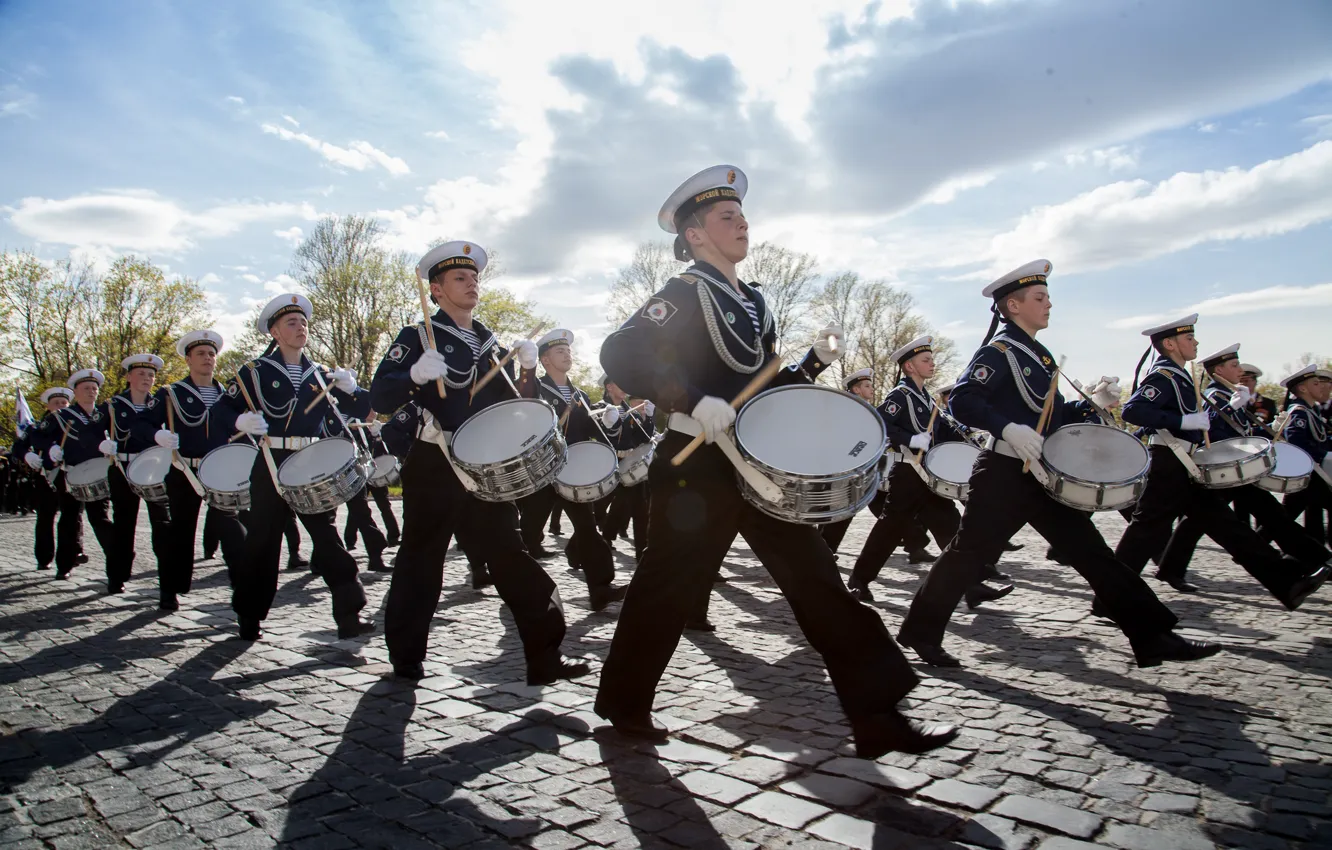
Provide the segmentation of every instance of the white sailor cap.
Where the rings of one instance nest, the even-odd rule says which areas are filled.
[[[982,291],[983,297],[997,300],[1017,290],[1028,286],[1047,283],[1047,278],[1053,268],[1049,260],[1039,259],[1023,265],[998,278],[986,286]]]
[[[1231,360],[1238,360],[1238,351],[1241,344],[1237,343],[1225,347],[1204,357],[1200,358],[1202,364],[1206,367],[1212,367]]]
[[[72,389],[65,387],[50,387],[41,394],[40,399],[43,404],[48,403],[53,397],[60,396],[70,400],[74,399]]]
[[[71,375],[67,382],[69,388],[74,389],[81,383],[89,380],[94,381],[98,384],[99,388],[105,384],[106,379],[103,373],[98,370],[89,368],[77,371]]]
[[[487,253],[477,244],[467,241],[452,241],[437,246],[429,250],[420,260],[417,267],[417,274],[428,282],[435,276],[452,268],[461,268],[473,270],[479,275],[486,267],[488,260]]]
[[[1311,378],[1321,378],[1332,379],[1332,372],[1315,364],[1308,364],[1280,381],[1281,386],[1287,389],[1292,389],[1298,384]]]
[[[936,395],[950,394],[952,390],[957,386],[957,382],[956,380],[947,384],[937,387],[934,391]]]
[[[848,390],[857,383],[862,380],[872,380],[873,376],[873,368],[864,368],[851,373],[844,378],[844,388]]]
[[[607,373],[603,373],[600,377],[599,381],[599,385],[604,388],[607,384],[612,382]]]
[[[177,354],[183,357],[188,356],[190,350],[199,345],[211,345],[217,354],[223,350],[224,340],[219,332],[209,329],[202,329],[189,332],[177,341],[176,348]]]
[[[268,334],[274,323],[283,316],[293,312],[302,312],[308,321],[312,316],[312,304],[306,297],[293,293],[284,293],[271,300],[262,310],[256,323],[256,327],[261,334]]]
[[[1187,316],[1142,331],[1142,336],[1148,336],[1153,344],[1175,336],[1194,332],[1196,323],[1199,317],[1196,312]]]
[[[150,353],[140,353],[129,356],[122,361],[122,370],[127,372],[136,367],[147,367],[151,368],[155,371],[160,371],[164,364],[162,358]]]
[[[692,176],[678,187],[669,197],[659,211],[658,220],[659,226],[668,233],[676,234],[680,231],[680,221],[702,208],[716,202],[731,200],[742,203],[747,191],[747,177],[737,166],[722,164],[705,169]]]
[[[572,346],[574,339],[574,334],[571,330],[557,328],[547,333],[538,340],[538,350],[539,356],[544,354],[552,347],[563,344],[564,345]]]
[[[1261,369],[1254,365],[1246,363],[1241,363],[1240,367],[1243,373],[1247,375],[1251,375],[1256,378],[1262,377],[1263,373]]]
[[[900,366],[913,357],[924,352],[932,351],[932,335],[923,335],[915,339],[893,352],[891,356]]]

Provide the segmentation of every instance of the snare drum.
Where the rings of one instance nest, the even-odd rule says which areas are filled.
[[[968,442],[952,441],[937,444],[928,451],[923,459],[922,466],[926,473],[926,486],[937,495],[965,503],[969,494],[969,481],[975,462],[982,450]]]
[[[250,489],[251,474],[259,453],[256,447],[247,443],[231,443],[212,450],[205,456],[199,468],[197,477],[205,490],[205,498],[210,507],[227,512],[236,512],[249,510],[251,506]]]
[[[1287,442],[1279,442],[1274,444],[1276,463],[1272,472],[1256,482],[1259,487],[1272,492],[1286,494],[1298,492],[1306,488],[1313,473],[1314,464],[1311,456],[1299,447]]]
[[[618,484],[617,472],[618,464],[615,452],[607,445],[594,441],[584,441],[568,446],[566,462],[554,480],[554,488],[560,496],[571,502],[593,502],[611,493]]]
[[[650,441],[631,450],[619,463],[618,477],[621,486],[630,487],[640,484],[647,480],[650,466],[654,458],[656,441]]]
[[[65,477],[67,492],[80,502],[96,502],[110,497],[110,489],[108,474],[111,463],[109,458],[102,456],[85,461],[67,469]]]
[[[879,486],[878,463],[886,444],[886,430],[877,411],[859,398],[831,388],[809,385],[795,385],[766,390],[741,407],[735,422],[735,440],[741,454],[769,477],[781,491],[781,499],[774,503],[763,498],[740,476],[736,474],[743,497],[758,510],[786,522],[813,524],[834,522],[851,517],[872,499]]]
[[[481,500],[495,502],[513,501],[535,493],[552,482],[566,461],[566,444],[553,408],[543,400],[520,398],[501,402],[479,411],[464,422],[452,436],[450,448],[454,463],[475,480],[479,488],[472,494]]]
[[[1198,448],[1191,457],[1201,473],[1201,481],[1208,489],[1223,489],[1241,486],[1261,480],[1273,470],[1276,460],[1273,444],[1265,437],[1240,437],[1212,442],[1210,448]]]
[[[345,503],[362,490],[368,481],[369,464],[350,440],[338,438],[320,440],[297,451],[285,459],[278,470],[278,491],[297,513],[309,515],[322,513],[333,510]]]
[[[370,487],[387,487],[397,485],[400,481],[400,464],[397,458],[389,453],[374,458],[371,468],[368,482]]]
[[[163,503],[168,500],[166,478],[172,466],[173,450],[159,446],[155,446],[138,454],[125,469],[125,474],[128,484],[132,491],[148,502]]]
[[[1124,509],[1136,503],[1145,488],[1150,466],[1150,454],[1140,440],[1120,429],[1101,424],[1085,423],[1061,427],[1044,440],[1041,463],[1047,474],[1046,489],[1055,501],[1076,509],[1092,512]]]

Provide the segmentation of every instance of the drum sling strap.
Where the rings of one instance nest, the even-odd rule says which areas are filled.
[[[422,407],[422,418],[425,423],[420,432],[419,438],[437,445],[462,485],[469,492],[474,492],[478,490],[478,486],[474,479],[454,462],[449,449],[447,438],[439,428],[432,414]]]

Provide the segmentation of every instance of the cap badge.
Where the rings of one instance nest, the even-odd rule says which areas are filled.
[[[294,295],[291,298],[291,304],[295,305],[299,302],[298,296]]]
[[[728,185],[734,184],[736,177],[736,172],[733,170],[729,170],[727,176],[727,181]]]
[[[462,250],[464,255],[470,255],[471,249],[470,244],[464,243]]]
[[[1047,274],[1050,272],[1051,268],[1051,264],[1047,262],[1044,266],[1044,273]]]

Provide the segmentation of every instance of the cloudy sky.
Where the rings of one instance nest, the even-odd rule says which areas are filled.
[[[253,303],[283,289],[292,247],[321,214],[372,213],[386,224],[394,246],[417,253],[438,237],[470,238],[503,254],[509,284],[580,335],[580,352],[590,357],[607,331],[604,292],[638,241],[665,237],[654,225],[659,203],[689,173],[721,161],[748,171],[751,235],[818,255],[825,273],[849,269],[896,280],[913,291],[928,319],[970,352],[989,319],[978,290],[996,274],[1039,256],[1053,261],[1054,326],[1042,339],[1079,375],[1128,374],[1142,349],[1140,327],[1198,309],[1204,350],[1240,341],[1244,358],[1274,373],[1306,351],[1332,353],[1332,5],[1325,0],[1065,0],[836,0],[780,4],[765,0],[386,2],[97,3],[9,0],[0,6],[0,245],[58,258],[73,249],[101,258],[132,250],[207,284],[221,329],[234,332]]]

